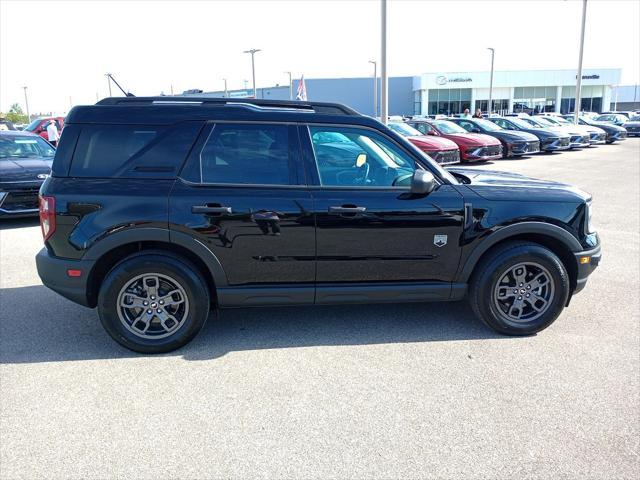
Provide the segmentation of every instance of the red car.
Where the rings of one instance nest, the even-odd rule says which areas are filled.
[[[475,162],[480,161],[493,160],[502,158],[502,146],[499,140],[493,137],[484,134],[470,133],[458,125],[448,120],[414,119],[406,122],[425,135],[431,135],[448,139],[456,143],[459,148],[462,162]]]
[[[60,135],[64,127],[64,117],[39,117],[31,122],[24,130],[30,132],[37,134],[47,141],[49,140],[46,129],[51,119],[55,119],[58,132]]]
[[[397,133],[407,138],[413,144],[422,151],[426,153],[438,163],[442,165],[454,164],[460,162],[460,152],[456,143],[448,139],[424,135],[419,131],[405,123],[392,121],[388,123],[388,127]]]

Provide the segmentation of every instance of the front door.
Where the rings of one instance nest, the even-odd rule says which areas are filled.
[[[315,277],[315,230],[312,208],[311,194],[301,180],[300,151],[296,127],[284,124],[261,124],[217,123],[206,126],[171,193],[170,200],[170,224],[172,229],[186,233],[208,247],[218,259],[226,275],[227,285],[217,292],[233,293],[231,304],[270,303],[289,303],[287,286],[305,286],[294,300],[298,303],[312,303]],[[239,292],[246,291],[244,298]]]
[[[360,127],[315,126],[301,127],[301,134],[308,156],[315,160],[308,162],[315,185],[312,190],[317,227],[317,280],[319,289],[323,283],[346,282],[451,282],[457,269],[460,256],[460,241],[463,225],[463,198],[453,186],[443,183],[427,196],[412,195],[409,191],[410,178],[417,167],[414,158],[404,146],[374,130]]]

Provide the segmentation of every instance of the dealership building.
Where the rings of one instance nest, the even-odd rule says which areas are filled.
[[[460,114],[466,109],[488,111],[490,83],[490,71],[478,72],[442,72],[426,73],[421,75],[389,78],[389,115],[434,114]],[[494,71],[492,94],[494,112],[502,113],[523,111],[533,113],[542,111],[568,113],[575,110],[576,70]],[[363,114],[374,115],[374,81],[372,77],[348,78],[305,79],[308,100],[345,103]],[[581,110],[599,112],[609,110],[614,100],[612,96],[613,88],[620,83],[621,69],[583,69],[582,76]],[[257,98],[289,99],[289,85],[257,89]],[[243,98],[252,94],[252,90],[234,90],[230,91],[207,92],[203,95]],[[295,96],[298,81],[294,79],[293,90]]]

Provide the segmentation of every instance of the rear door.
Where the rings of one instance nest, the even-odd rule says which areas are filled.
[[[216,256],[225,272],[227,285],[217,290],[220,301],[229,305],[257,303],[312,303],[315,277],[315,231],[311,195],[303,181],[300,162],[300,146],[296,127],[288,124],[219,122],[209,124],[203,131],[171,193],[170,200],[170,229],[187,234],[206,246]],[[299,287],[293,299],[291,287]]]
[[[412,195],[409,191],[410,178],[417,167],[413,156],[391,139],[372,129],[353,126],[310,125],[300,128],[312,180],[315,185],[312,190],[317,224],[317,302],[323,302],[323,284],[339,282],[450,282],[457,268],[460,255],[460,238],[463,226],[463,198],[453,186],[443,183],[427,196]]]

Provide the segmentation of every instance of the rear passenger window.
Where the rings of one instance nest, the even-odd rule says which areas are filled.
[[[200,175],[202,183],[249,184],[286,185],[295,184],[290,155],[289,127],[285,125],[223,124],[215,124],[200,154]]]
[[[203,122],[183,122],[170,126],[124,125],[82,125],[69,173],[73,177],[160,178],[174,178],[199,132]]]

